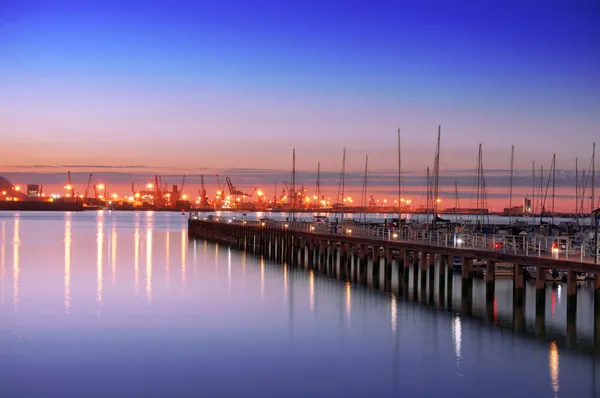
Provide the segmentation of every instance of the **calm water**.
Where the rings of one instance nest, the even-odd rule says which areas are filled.
[[[187,218],[176,213],[89,212],[83,213],[0,213],[0,397],[88,397],[92,396],[195,397],[338,397],[587,397],[600,397],[600,365],[592,356],[567,349],[560,343],[522,336],[485,322],[446,311],[437,311],[421,304],[341,282],[301,270],[291,270],[221,246],[187,239]],[[559,338],[566,323],[564,289],[548,287],[547,328]],[[506,284],[497,284],[498,318],[511,318],[511,296]],[[591,339],[592,319],[589,307],[578,312],[578,340]],[[526,326],[533,325],[534,303],[526,303]],[[580,303],[584,302],[590,291],[580,288]]]

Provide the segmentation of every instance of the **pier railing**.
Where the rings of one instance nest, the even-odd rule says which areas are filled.
[[[368,226],[347,222],[336,223],[332,222],[327,223],[300,221],[254,220],[208,216],[192,211],[189,216],[192,219],[206,219],[217,222],[267,227],[325,234],[361,237],[386,241],[409,241],[434,246],[484,250],[502,253],[587,262],[593,262],[593,247],[586,247],[585,243],[578,244],[573,236],[548,236],[533,234],[512,235],[476,233],[461,231],[456,232],[406,227],[397,228],[381,226]]]

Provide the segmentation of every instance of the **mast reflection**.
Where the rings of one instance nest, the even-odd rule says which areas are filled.
[[[146,233],[146,298],[149,304],[151,303],[152,295],[152,231],[151,226],[148,226]]]
[[[72,245],[71,224],[71,214],[67,213],[65,217],[64,250],[65,261],[64,268],[64,306],[65,314],[68,315],[70,314],[71,301],[70,294],[71,266],[71,249]]]
[[[111,234],[111,260],[112,280],[112,284],[114,285],[116,281],[116,274],[117,252],[117,235],[116,226],[114,222],[113,223]]]
[[[97,297],[96,297],[98,305],[97,315],[101,314],[100,313],[100,309],[102,304],[103,284],[103,257],[104,235],[104,230],[103,232],[104,224],[103,215],[100,211],[98,215],[97,228]]]
[[[14,313],[18,312],[19,290],[19,282],[20,270],[19,257],[20,235],[20,221],[18,213],[14,219],[14,225],[13,248],[13,301]]]
[[[556,342],[552,341],[549,345],[549,374],[552,388],[554,393],[554,397],[558,398],[559,386],[559,355],[558,348]]]
[[[228,248],[228,292],[231,293],[231,248]]]
[[[166,282],[168,289],[170,286],[170,232],[166,230],[165,244],[166,260],[165,258],[166,270]]]
[[[186,256],[187,252],[187,239],[186,230],[182,229],[181,234],[181,265],[182,283],[185,288],[186,280],[186,272],[187,260]]]
[[[139,224],[136,224],[134,235],[134,290],[136,297],[139,291],[139,277],[140,255],[140,233]]]

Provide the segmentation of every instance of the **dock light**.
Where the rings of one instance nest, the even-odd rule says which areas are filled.
[[[260,189],[259,191],[258,189],[257,194],[259,197],[263,195],[263,193]]]
[[[459,238],[456,240],[457,244],[462,244],[463,242],[464,241],[460,238]]]
[[[288,224],[284,224],[284,228],[288,228]]]
[[[397,239],[398,237],[398,235],[399,234],[395,233],[392,235],[393,239]]]
[[[112,196],[115,200],[116,199],[118,198],[118,195],[115,193],[113,193]]]
[[[151,183],[149,183],[148,185],[147,183],[147,188],[150,189],[151,189],[155,186]]]
[[[312,225],[310,228],[311,231],[314,231],[315,229],[314,225],[313,227]]]
[[[261,226],[265,226],[265,222],[263,222],[262,221]],[[245,224],[245,221],[244,222]]]
[[[15,191],[20,191],[21,187],[20,189],[20,186],[16,185],[18,186],[15,186],[14,190],[15,188]]]
[[[6,195],[8,193],[6,191],[2,191],[2,195]]]
[[[351,229],[347,229],[347,233],[350,234],[352,233],[352,230]]]
[[[134,198],[135,197],[131,196],[127,199],[132,202],[134,199]]]
[[[182,195],[182,198],[185,200],[189,199],[188,198],[188,196],[189,195],[186,194]]]
[[[140,193],[135,193],[135,197],[138,198],[141,196]]]
[[[84,197],[84,195],[82,194],[79,196],[82,200]],[[38,195],[39,197],[39,194]]]
[[[96,188],[101,190],[105,188],[104,184],[100,184],[97,186],[98,187]],[[67,188],[67,189],[71,189],[69,185]]]

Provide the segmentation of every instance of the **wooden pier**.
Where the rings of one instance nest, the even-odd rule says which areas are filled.
[[[513,308],[514,326],[517,331],[524,329],[524,281],[524,267],[535,267],[536,335],[545,336],[545,299],[546,273],[553,269],[566,271],[567,301],[567,342],[576,342],[575,323],[577,308],[577,273],[594,274],[594,345],[600,348],[600,265],[586,262],[492,251],[430,245],[425,242],[379,239],[348,234],[337,234],[321,231],[318,225],[310,223],[272,222],[267,223],[238,220],[205,220],[191,214],[188,223],[188,233],[190,237],[210,240],[227,244],[238,249],[261,255],[268,259],[290,266],[311,269],[346,282],[355,283],[385,291],[392,291],[392,286],[396,286],[394,293],[407,299],[419,300],[441,308],[452,308],[453,274],[455,270],[453,263],[454,258],[461,257],[461,312],[471,315],[474,271],[472,262],[476,259],[485,259],[486,307],[492,307],[495,295],[496,263],[513,263]],[[409,286],[413,287],[411,296]]]

